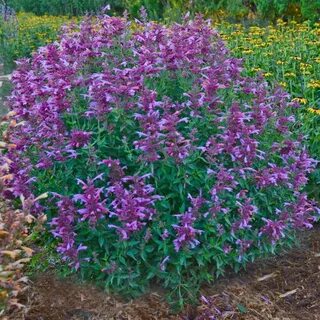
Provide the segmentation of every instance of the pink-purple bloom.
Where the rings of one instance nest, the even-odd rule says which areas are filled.
[[[123,240],[128,240],[131,234],[141,230],[146,225],[147,221],[151,221],[156,212],[154,206],[155,202],[161,198],[154,194],[154,188],[150,185],[144,183],[147,176],[124,176],[121,180],[114,183],[108,188],[108,195],[115,199],[111,202],[110,209],[110,217],[116,217],[120,224],[120,225],[109,224],[109,228],[115,228],[118,232]]]
[[[71,132],[70,143],[71,147],[74,148],[79,148],[88,145],[89,141],[91,137],[91,134],[92,133],[79,130],[74,130]]]
[[[58,212],[58,216],[55,218],[53,218],[50,224],[52,229],[52,234],[56,237],[61,239],[61,241],[58,245],[57,250],[62,256],[64,260],[69,262],[69,264],[73,266],[78,270],[80,263],[78,255],[80,251],[86,250],[86,247],[82,245],[76,245],[76,235],[74,227],[77,221],[76,214],[77,211],[72,200],[67,197],[61,196],[56,194],[55,196],[59,199],[57,202]]]
[[[105,205],[106,200],[102,200],[102,196],[103,188],[98,188],[94,186],[94,181],[102,178],[102,174],[93,179],[89,179],[86,183],[79,179],[78,180],[78,184],[82,186],[83,193],[77,194],[73,196],[73,200],[82,204],[83,208],[77,210],[81,216],[81,220],[85,221],[86,219],[91,225],[95,225],[99,219],[103,218],[109,212]]]
[[[274,221],[270,219],[262,218],[262,219],[265,223],[265,224],[260,230],[259,235],[266,235],[271,241],[274,244],[281,239],[285,237],[285,230],[286,226],[284,221],[280,220],[276,221]]]
[[[183,247],[188,246],[192,249],[199,245],[200,241],[197,239],[197,235],[201,234],[203,231],[194,228],[194,223],[196,219],[193,214],[191,208],[185,213],[177,216],[179,220],[179,225],[172,225],[175,230],[177,235],[175,240],[173,241],[175,250],[177,252],[179,252]]]

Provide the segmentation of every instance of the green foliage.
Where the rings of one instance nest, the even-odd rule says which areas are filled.
[[[301,0],[301,12],[304,19],[307,19],[315,21],[315,20],[319,20],[320,14],[320,0]]]
[[[272,0],[255,0],[254,3],[256,7],[258,13],[264,18],[268,17],[269,18],[274,19],[277,14],[278,16],[280,12],[285,9],[285,6],[288,1],[286,0],[278,0],[280,1]]]

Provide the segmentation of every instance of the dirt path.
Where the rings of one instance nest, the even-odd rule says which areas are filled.
[[[320,320],[320,227],[310,232],[304,232],[301,237],[303,245],[279,256],[250,265],[247,270],[237,275],[233,274],[218,281],[210,287],[204,288],[203,292],[211,302],[209,307],[205,305],[187,308],[183,315],[172,315],[161,294],[153,293],[130,302],[125,302],[118,298],[110,296],[95,288],[87,285],[79,285],[71,280],[60,280],[49,274],[38,275],[33,281],[30,289],[24,297],[24,301],[28,304],[29,311],[26,317],[21,319],[34,320],[151,320],[171,319],[175,320],[182,319],[186,320],[199,319],[203,320],[212,319],[208,315],[217,314],[216,319],[277,320]],[[15,313],[10,319],[20,319]]]

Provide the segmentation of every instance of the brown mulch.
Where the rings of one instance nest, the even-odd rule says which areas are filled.
[[[279,256],[255,263],[239,274],[234,274],[217,281],[212,287],[203,289],[203,293],[211,302],[209,307],[204,303],[200,306],[187,308],[183,315],[175,315],[171,313],[161,294],[153,293],[130,302],[124,302],[120,299],[106,294],[94,287],[87,285],[80,285],[70,280],[60,280],[49,274],[43,274],[36,277],[33,281],[25,301],[28,301],[28,314],[22,319],[29,320],[123,320],[138,320],[169,319],[176,320],[181,319],[190,320],[197,319],[197,316],[203,315],[202,320],[210,319],[209,314],[216,314],[216,319],[277,320],[320,320],[320,228],[302,234],[302,246]],[[17,314],[10,319],[18,320]]]
[[[215,286],[204,291],[216,301],[215,305],[221,312],[225,311],[226,319],[267,320],[265,319],[282,320],[320,320],[320,230],[318,227],[311,231],[305,231],[301,236],[301,246],[291,250],[279,256],[273,257],[250,265],[247,270],[237,275],[233,275],[218,281]],[[240,312],[241,306],[244,313]],[[198,309],[204,310],[204,306]]]

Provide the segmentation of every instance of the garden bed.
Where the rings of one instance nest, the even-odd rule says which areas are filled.
[[[303,234],[303,245],[279,256],[250,265],[246,271],[239,274],[230,275],[219,281],[212,287],[202,290],[206,297],[211,297],[215,306],[225,316],[217,319],[262,319],[315,320],[320,319],[320,236],[319,227],[314,230]],[[186,316],[175,316],[171,314],[167,305],[163,301],[162,294],[155,292],[131,302],[124,302],[120,299],[108,295],[91,286],[77,284],[71,280],[60,280],[48,273],[36,277],[24,299],[28,304],[29,311],[25,319],[32,320],[88,319],[92,320],[113,319],[149,320],[154,319],[195,319],[205,312],[206,306],[202,306],[197,309],[191,308],[185,312]],[[16,313],[11,319],[19,320]]]

